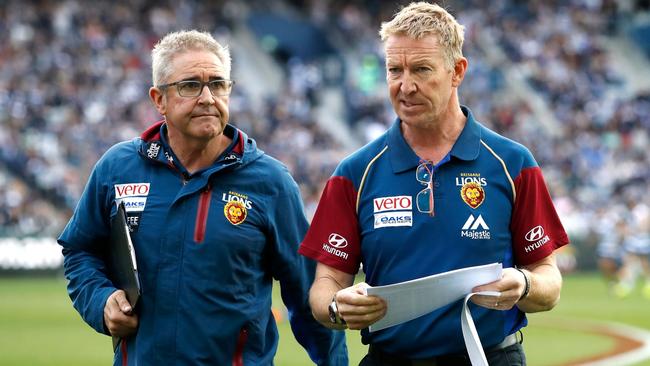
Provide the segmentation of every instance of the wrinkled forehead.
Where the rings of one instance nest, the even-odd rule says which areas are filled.
[[[435,48],[416,48],[401,47],[397,48],[385,49],[386,59],[407,57],[412,58],[419,58],[417,57],[428,58],[433,57],[440,54],[439,49]]]
[[[387,39],[384,45],[384,49],[387,61],[390,60],[408,58],[435,58],[442,55],[442,49],[438,41],[438,37],[434,35],[425,36],[419,39],[415,39],[404,35],[393,35]]]
[[[207,50],[187,50],[175,55],[172,60],[172,68],[174,74],[188,73],[205,72],[220,74],[225,74],[227,71],[223,63],[217,55]],[[219,75],[223,77],[228,75]]]

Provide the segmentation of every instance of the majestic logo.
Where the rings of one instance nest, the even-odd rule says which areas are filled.
[[[525,239],[530,242],[534,242],[539,240],[540,239],[544,236],[544,231],[542,226],[538,225],[532,229],[525,235]]]
[[[161,147],[157,142],[152,142],[147,150],[147,156],[152,159],[157,158],[158,155]]]
[[[483,203],[485,199],[485,192],[480,184],[472,181],[464,184],[461,189],[460,194],[462,198],[471,208],[475,209]]]
[[[329,245],[335,248],[341,249],[347,247],[348,243],[346,239],[340,235],[336,233],[331,233],[329,236],[328,241]]]
[[[381,197],[373,199],[374,225],[374,229],[385,227],[408,226],[412,226],[412,196],[392,196],[390,197]]]
[[[234,225],[238,225],[242,223],[246,219],[247,215],[247,210],[243,203],[236,201],[230,201],[225,205],[224,210],[224,214],[230,223]]]
[[[526,253],[533,251],[539,248],[551,240],[548,235],[545,235],[545,231],[541,225],[538,225],[525,234],[525,239],[533,244],[528,245],[524,248]]]
[[[476,230],[480,227],[484,230],[489,230],[489,228],[486,223],[482,217],[482,215],[480,215],[475,219],[473,215],[470,215],[466,222],[465,223],[462,228],[462,230]]]
[[[476,219],[471,213],[463,226],[461,230],[461,237],[466,237],[472,239],[490,239],[491,235],[487,224],[480,214]]]
[[[222,201],[225,202],[229,202],[234,201],[242,203],[245,207],[245,208],[250,210],[252,207],[252,201],[249,200],[247,195],[246,195],[231,191],[227,192],[229,193],[223,193],[222,196]]]

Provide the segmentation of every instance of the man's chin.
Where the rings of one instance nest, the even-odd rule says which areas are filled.
[[[418,126],[422,118],[418,115],[408,114],[401,113],[400,115],[399,113],[400,120],[407,125]]]
[[[192,139],[201,140],[207,142],[219,136],[223,131],[215,127],[210,128],[206,128],[200,127],[202,128],[194,128],[188,131],[187,132],[186,136]]]
[[[207,130],[203,131],[203,135],[207,138],[211,139],[217,137],[223,133],[223,129],[215,127],[214,128],[206,129]]]
[[[209,123],[204,123],[198,126],[196,130],[199,134],[203,134],[209,136],[216,136],[220,135],[223,131],[225,127],[225,124],[211,122]]]

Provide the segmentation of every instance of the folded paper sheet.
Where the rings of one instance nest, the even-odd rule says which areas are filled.
[[[464,268],[408,281],[384,286],[368,287],[365,294],[383,298],[387,304],[387,313],[383,318],[369,327],[370,332],[381,330],[416,318],[456,301],[465,298],[461,319],[463,334],[470,358],[474,366],[487,365],[486,359],[470,313],[468,307],[467,302],[472,295],[471,291],[474,287],[496,281],[501,278],[502,266],[499,262],[486,265]],[[481,295],[500,296],[499,292],[482,292]]]

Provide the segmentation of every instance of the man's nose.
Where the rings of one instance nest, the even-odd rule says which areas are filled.
[[[214,103],[214,97],[211,92],[208,86],[209,85],[204,85],[199,96],[199,102],[201,103],[210,104]]]
[[[402,93],[407,95],[412,93],[416,91],[417,89],[417,85],[415,81],[413,79],[408,73],[404,73],[402,77],[400,86],[400,90]]]

